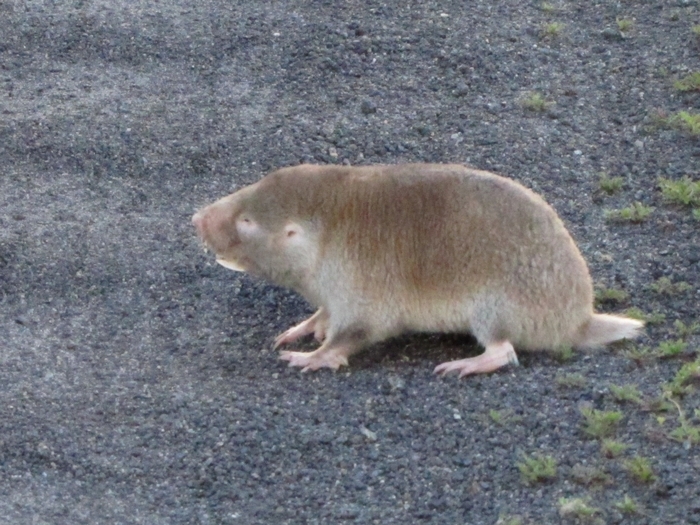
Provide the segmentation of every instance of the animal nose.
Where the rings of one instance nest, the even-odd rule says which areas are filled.
[[[204,233],[205,217],[201,212],[198,212],[193,215],[192,219],[192,223],[201,237]]]

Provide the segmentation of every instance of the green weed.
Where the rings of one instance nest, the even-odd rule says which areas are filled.
[[[656,479],[653,469],[650,462],[647,458],[640,456],[634,456],[634,457],[623,462],[623,466],[635,480],[641,483],[650,483]]]
[[[601,411],[590,408],[582,408],[581,412],[585,419],[582,429],[587,435],[596,438],[601,438],[609,436],[615,433],[619,422],[622,418],[622,413],[618,411]]]
[[[578,373],[559,375],[555,377],[555,381],[560,387],[579,388],[585,386],[586,382],[584,376]]]
[[[687,343],[686,343],[681,339],[674,341],[665,341],[660,343],[655,352],[658,357],[665,358],[669,358],[677,356],[683,353],[687,347]]]
[[[663,178],[659,178],[659,183],[664,199],[669,202],[686,206],[700,206],[700,181],[693,181],[690,177],[686,176],[679,180],[675,181]]]
[[[563,23],[557,22],[551,22],[543,25],[540,33],[543,38],[555,38],[560,36],[565,26]]]
[[[669,123],[673,126],[683,130],[693,135],[700,135],[700,114],[688,112],[689,111],[681,111],[670,117]]]
[[[640,202],[636,202],[629,206],[618,210],[607,210],[603,213],[606,220],[614,222],[623,222],[640,223],[646,220],[651,213],[653,212],[654,208],[643,204]]]
[[[620,190],[624,184],[624,178],[619,176],[615,177],[610,177],[606,172],[601,172],[599,175],[599,185],[600,189],[609,195],[613,194]]]
[[[624,514],[639,514],[640,512],[639,506],[635,500],[631,498],[626,494],[623,499],[615,504],[615,507],[619,510]]]
[[[556,477],[557,469],[557,463],[555,459],[550,456],[536,455],[531,456],[523,456],[523,461],[516,464],[520,472],[523,482],[528,485],[532,485],[538,482],[543,482],[551,480]]]
[[[610,385],[610,390],[612,394],[616,401],[621,402],[630,402],[638,404],[643,404],[642,396],[638,389],[635,385],[623,385],[625,386]]]
[[[604,456],[608,458],[613,458],[617,457],[623,453],[630,446],[623,443],[610,439],[603,439],[601,443],[601,451]]]
[[[537,92],[531,92],[522,97],[521,103],[525,109],[536,112],[542,112],[546,110],[551,104],[551,102],[548,102],[542,94]]]
[[[668,277],[662,277],[649,286],[651,290],[660,295],[665,295],[672,296],[686,292],[692,289],[691,285],[684,281],[674,282]]]
[[[636,307],[631,307],[624,312],[627,317],[638,320],[643,321],[648,324],[660,324],[664,322],[666,318],[665,314],[658,312],[653,312],[649,314],[644,313],[642,310]]]
[[[612,288],[596,287],[594,292],[595,296],[595,301],[597,305],[608,304],[615,304],[624,302],[630,297],[627,291]]]
[[[616,22],[617,22],[618,30],[622,33],[624,33],[630,30],[631,30],[634,25],[634,21],[630,19],[617,19]]]
[[[681,79],[674,82],[674,88],[678,90],[683,92],[692,91],[700,91],[700,72],[694,72]]]
[[[561,498],[559,501],[559,513],[561,517],[573,516],[580,519],[584,519],[589,518],[595,514],[600,512],[600,509],[590,506],[588,499],[578,498]]]

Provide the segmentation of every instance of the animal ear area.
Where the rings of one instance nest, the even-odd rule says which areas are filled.
[[[304,229],[299,223],[289,222],[284,227],[284,234],[286,239],[290,241],[297,241],[302,239],[304,235]]]
[[[236,226],[238,231],[241,236],[246,237],[257,234],[260,228],[257,222],[252,219],[248,217],[240,217],[236,222]]]

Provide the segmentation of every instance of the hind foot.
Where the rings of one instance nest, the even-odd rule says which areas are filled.
[[[440,364],[434,370],[435,373],[445,375],[454,371],[459,371],[460,378],[470,374],[489,373],[509,364],[517,366],[519,363],[512,344],[507,341],[487,345],[484,353],[476,357],[453,361]]]

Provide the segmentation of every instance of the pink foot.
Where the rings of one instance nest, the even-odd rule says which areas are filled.
[[[467,375],[481,373],[490,373],[508,364],[519,365],[518,360],[511,342],[506,341],[487,345],[485,351],[482,355],[475,357],[443,363],[437,366],[433,372],[445,375],[453,371],[459,371],[459,378],[463,377]]]
[[[330,368],[336,370],[341,366],[348,364],[347,352],[345,348],[341,347],[337,347],[332,349],[325,349],[322,347],[312,352],[304,352],[284,351],[280,353],[280,359],[289,362],[289,366],[298,367],[302,368],[302,372],[313,371],[322,368]]]
[[[325,333],[327,318],[321,307],[314,315],[297,325],[289,329],[277,337],[274,344],[275,349],[282,345],[294,342],[300,338],[312,333],[318,341],[322,341],[325,337]]]

